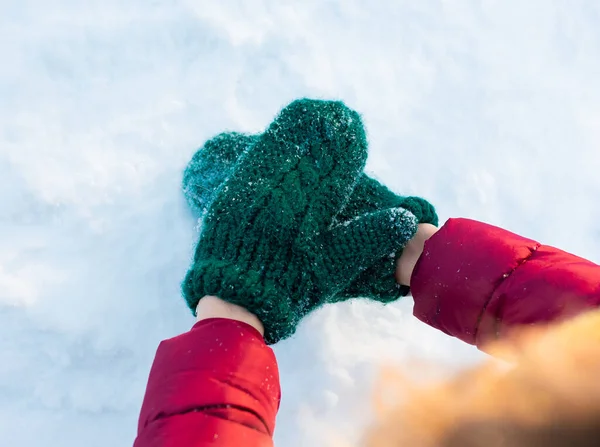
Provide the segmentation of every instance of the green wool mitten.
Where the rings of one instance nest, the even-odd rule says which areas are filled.
[[[183,180],[183,190],[190,207],[200,213],[204,213],[214,198],[217,189],[231,173],[240,155],[258,140],[259,136],[232,132],[220,134],[206,142],[193,156],[184,173]],[[429,223],[438,226],[438,218],[434,208],[428,201],[418,197],[405,197],[397,195],[377,181],[362,172],[357,184],[344,208],[336,217],[337,221],[344,222],[366,213],[394,207],[401,207],[410,211],[415,215],[419,223]],[[391,302],[408,293],[409,287],[398,285],[395,278],[396,264],[396,257],[387,254],[336,295],[340,299],[359,297],[371,298],[383,302]]]
[[[299,100],[286,107],[262,135],[239,156],[232,171],[217,189],[206,210],[193,263],[183,284],[183,293],[190,308],[194,310],[202,296],[215,295],[229,302],[245,307],[263,322],[266,343],[274,343],[293,334],[298,323],[304,315],[326,303],[340,300],[338,295],[368,269],[387,255],[396,254],[416,232],[417,220],[413,214],[400,207],[389,208],[365,213],[342,223],[335,219],[347,204],[364,168],[367,155],[366,137],[359,115],[340,102]]]

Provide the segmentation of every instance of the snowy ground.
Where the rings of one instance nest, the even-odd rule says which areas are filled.
[[[371,140],[370,172],[400,192],[425,195],[438,205],[441,217],[466,216],[488,221],[600,261],[600,11],[597,0],[476,0],[294,0],[0,0],[0,331],[0,444],[4,446],[95,447],[131,445],[148,370],[158,341],[188,329],[194,323],[179,296],[179,283],[186,269],[197,233],[179,190],[181,170],[199,144],[221,130],[259,131],[288,101],[301,96],[341,98],[364,114]],[[390,362],[408,366],[415,358],[432,360],[444,372],[481,359],[481,354],[420,324],[412,316],[410,299],[386,308],[365,302],[356,302],[322,310],[303,324],[295,338],[277,346],[284,394],[276,436],[278,446],[324,446],[331,437],[354,442],[368,420],[371,383],[378,364]]]

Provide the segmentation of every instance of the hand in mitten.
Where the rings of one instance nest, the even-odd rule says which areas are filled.
[[[238,157],[235,167],[217,189],[207,207],[193,263],[183,284],[184,295],[191,309],[195,309],[198,302],[204,296],[213,295],[246,308],[261,320],[265,328],[265,339],[269,344],[292,335],[300,319],[309,312],[326,303],[340,300],[336,297],[364,272],[386,256],[398,252],[416,232],[417,220],[413,214],[400,207],[389,208],[361,214],[340,224],[336,218],[348,203],[351,195],[361,176],[367,156],[367,143],[360,116],[339,102],[299,100],[286,107],[262,135]]]
[[[199,213],[204,213],[212,201],[219,186],[230,176],[239,157],[258,140],[259,135],[250,135],[234,132],[220,134],[208,141],[194,155],[185,170],[183,180],[183,191],[191,207]],[[335,217],[337,221],[344,222],[366,213],[393,207],[402,207],[412,212],[420,223],[438,224],[438,218],[434,208],[428,201],[418,197],[405,197],[397,195],[377,181],[362,172],[357,184],[343,210]],[[353,297],[363,297],[375,299],[382,302],[389,302],[407,294],[410,288],[404,286],[398,286],[396,279],[396,259],[387,252],[378,262],[361,274],[343,290],[337,294],[338,299],[345,299]]]

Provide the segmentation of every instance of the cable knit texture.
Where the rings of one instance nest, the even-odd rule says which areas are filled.
[[[359,276],[386,256],[397,253],[416,232],[417,218],[403,207],[392,207],[356,215],[352,219],[341,222],[336,218],[348,203],[351,195],[360,180],[367,156],[367,142],[360,116],[340,102],[307,100],[303,98],[287,106],[255,142],[243,150],[233,169],[208,202],[193,263],[183,284],[183,292],[190,308],[195,309],[199,299],[206,295],[215,295],[225,300],[245,307],[264,323],[266,343],[274,343],[293,334],[300,319],[309,312],[328,302],[339,301],[342,291],[350,286]]]
[[[231,174],[239,157],[259,140],[259,135],[251,135],[234,132],[225,132],[209,140],[193,156],[184,173],[182,187],[186,198],[191,208],[201,215],[205,214],[219,188]],[[433,206],[427,201],[419,197],[405,197],[395,194],[376,180],[362,173],[345,207],[336,217],[336,221],[345,222],[363,214],[394,207],[401,207],[412,212],[420,223],[429,223],[438,226],[438,217]],[[400,252],[387,254],[362,273],[350,284],[335,296],[337,300],[359,297],[364,297],[384,302],[391,302],[409,293],[409,287],[398,285],[395,278],[396,259]]]

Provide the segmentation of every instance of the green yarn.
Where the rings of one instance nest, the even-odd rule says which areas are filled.
[[[225,132],[209,140],[193,156],[184,172],[182,187],[190,207],[200,214],[204,213],[212,201],[217,189],[232,172],[238,158],[258,140],[259,135],[251,135],[234,132]],[[396,207],[402,207],[412,212],[420,223],[429,223],[438,226],[438,217],[433,206],[427,201],[418,197],[405,197],[395,194],[376,180],[362,173],[345,207],[335,218],[340,222],[345,222],[365,213]],[[357,297],[369,298],[382,302],[391,302],[409,293],[409,287],[397,285],[395,276],[397,256],[385,255],[374,265],[361,274],[343,290],[336,295],[339,300]]]
[[[184,171],[182,186],[184,194],[191,208],[203,214],[212,201],[218,189],[221,185],[232,172],[239,157],[248,147],[256,141],[259,137],[233,132],[220,134],[207,141],[202,148],[195,153]]]
[[[184,194],[191,208],[202,214],[210,204],[217,189],[231,173],[239,156],[258,140],[259,135],[252,135],[235,132],[224,132],[207,141],[193,156],[185,169],[182,184]],[[339,221],[344,221],[366,212],[392,207],[401,206],[414,214],[420,223],[429,223],[437,226],[439,222],[435,209],[428,201],[419,197],[410,196],[406,197],[397,195],[379,182],[366,174],[362,173],[356,187],[352,193],[348,203],[337,217]]]
[[[400,207],[386,208],[356,215],[341,223],[336,218],[348,203],[351,195],[360,179],[367,158],[367,142],[360,116],[340,102],[307,100],[295,101],[284,109],[267,129],[250,145],[244,148],[234,167],[214,193],[200,192],[196,197],[207,198],[200,237],[192,265],[183,284],[183,294],[190,308],[194,309],[204,295],[213,295],[242,306],[255,314],[264,323],[266,343],[274,343],[293,334],[299,321],[304,315],[328,302],[340,301],[343,290],[352,289],[351,285],[365,272],[385,257],[399,252],[416,231],[417,220],[413,214]],[[231,163],[229,157],[217,157],[210,162],[215,166]],[[194,176],[187,169],[188,183]],[[186,187],[188,199],[193,188]]]

